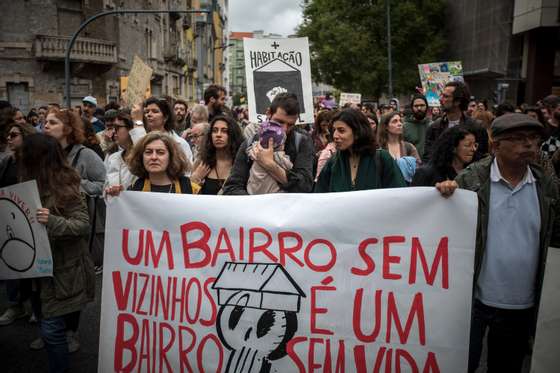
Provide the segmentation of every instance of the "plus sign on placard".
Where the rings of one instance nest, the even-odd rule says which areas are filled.
[[[280,45],[276,42],[274,42],[271,46],[276,50]]]

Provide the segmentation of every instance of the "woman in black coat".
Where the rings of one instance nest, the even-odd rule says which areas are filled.
[[[448,180],[453,180],[457,175],[461,171],[469,164],[473,161],[474,155],[478,147],[475,136],[471,130],[465,126],[460,125],[448,129],[443,132],[434,144],[434,148],[431,159],[429,163],[417,169],[412,181],[411,186],[435,186],[436,183]]]

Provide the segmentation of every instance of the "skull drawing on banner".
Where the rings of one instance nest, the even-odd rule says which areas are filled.
[[[0,215],[2,218],[0,225],[0,261],[12,271],[20,272],[24,272],[30,269],[34,264],[36,255],[35,242],[31,225],[24,212],[15,202],[7,198],[0,198]]]
[[[212,288],[217,289],[220,307],[217,320],[217,332],[224,346],[231,351],[226,370],[230,373],[272,372],[273,361],[283,358],[287,354],[286,349],[287,344],[295,334],[298,328],[297,315],[299,308],[299,298],[305,295],[279,264],[226,263]],[[278,286],[284,287],[284,293],[267,293],[272,290],[276,292]],[[244,281],[246,289],[240,289],[238,281]],[[267,294],[276,298],[273,302]],[[275,290],[267,289],[268,285]],[[281,301],[286,296],[286,302]]]

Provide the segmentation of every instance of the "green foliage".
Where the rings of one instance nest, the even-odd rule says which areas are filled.
[[[334,86],[345,92],[359,92],[366,96],[378,96],[388,91],[387,44],[385,0],[312,0],[304,9],[304,21],[298,31],[298,35],[308,37],[310,42],[312,70],[314,79]],[[392,0],[391,5],[391,33],[393,69],[393,85],[395,94],[411,93],[420,84],[417,65],[421,63],[437,62],[444,52],[445,46],[445,0]]]

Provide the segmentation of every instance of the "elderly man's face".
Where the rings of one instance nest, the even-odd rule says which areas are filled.
[[[200,147],[204,138],[204,125],[202,124],[196,124],[192,129],[189,134],[188,138],[190,143],[194,146],[196,147]]]
[[[532,129],[520,128],[521,129],[512,130],[500,135],[495,138],[493,144],[496,156],[498,159],[511,165],[515,165],[519,167],[525,167],[531,162],[536,160],[537,154],[541,140],[541,134],[536,130]]]

